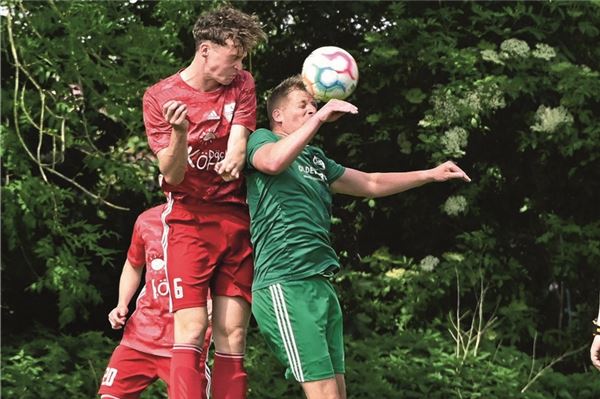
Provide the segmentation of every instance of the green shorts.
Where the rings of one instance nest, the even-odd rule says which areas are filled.
[[[343,336],[343,321],[341,309],[335,290],[330,282],[322,276],[314,276],[305,279],[278,283],[253,292],[252,312],[258,323],[259,328],[267,343],[280,361],[287,367],[286,378],[293,376],[298,382],[305,382],[326,379],[345,372]]]

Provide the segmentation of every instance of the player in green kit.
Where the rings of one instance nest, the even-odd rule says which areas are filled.
[[[331,193],[340,193],[363,197],[380,197],[394,194],[432,182],[454,179],[471,180],[462,170],[450,161],[429,170],[394,173],[366,173],[342,166],[327,158],[321,149],[308,144],[324,122],[333,122],[346,113],[356,114],[358,110],[353,104],[339,100],[331,100],[318,110],[313,98],[306,90],[300,77],[295,76],[285,80],[274,89],[268,98],[267,105],[271,129],[259,129],[250,136],[247,148],[247,193],[251,219],[251,237],[254,250],[255,264],[252,311],[265,338],[276,355],[287,367],[287,376],[292,376],[299,381],[308,399],[346,399],[344,354],[341,310],[335,290],[328,278],[339,269],[339,262],[330,242]]]

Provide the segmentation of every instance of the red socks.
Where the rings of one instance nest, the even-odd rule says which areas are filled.
[[[198,367],[202,357],[202,349],[194,345],[184,344],[174,344],[172,353],[172,357],[170,371],[170,386],[172,394],[172,399],[194,399],[204,397],[202,390],[204,375],[204,369],[201,373]]]
[[[213,370],[212,372],[205,367],[206,353],[211,340],[207,334],[204,351],[195,345],[177,344],[173,346],[170,374],[170,383],[171,399],[190,399],[207,398],[207,392],[212,386],[213,394],[212,399],[245,399],[247,394],[247,375],[243,365],[244,359],[244,354],[228,354],[215,352]]]
[[[213,399],[245,399],[247,388],[247,375],[243,365],[244,358],[244,354],[227,354],[215,352],[213,369],[212,373]]]

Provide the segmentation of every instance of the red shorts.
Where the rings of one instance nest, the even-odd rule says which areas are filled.
[[[137,399],[146,388],[159,378],[166,382],[168,387],[170,365],[171,361],[171,357],[163,357],[141,352],[123,345],[120,345],[114,350],[104,375],[98,392],[102,399]]]
[[[241,297],[251,303],[251,287],[253,275],[253,264],[249,228],[249,215],[246,207],[232,204],[215,204],[199,203],[189,199],[177,200],[170,199],[162,215],[164,229],[163,240],[163,249],[165,254],[166,272],[170,290],[170,305],[173,312],[181,309],[206,306],[209,287],[213,296]]]
[[[158,356],[139,351],[124,345],[118,345],[113,352],[101,382],[98,394],[104,399],[138,399],[145,389],[159,378],[165,382],[167,386],[168,396],[171,397],[169,382],[171,357]],[[210,390],[210,371],[206,363],[207,355],[212,339],[212,327],[208,326],[203,347],[203,354],[200,359],[200,369],[204,370],[202,383],[203,391],[202,399],[207,398]]]

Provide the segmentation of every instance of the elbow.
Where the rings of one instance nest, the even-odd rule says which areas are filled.
[[[263,172],[270,175],[277,175],[281,173],[282,173],[285,168],[274,166],[269,168],[268,168]]]
[[[184,179],[184,174],[163,174],[164,181],[168,184],[172,186],[176,186],[180,184]]]
[[[164,150],[158,153],[158,166],[164,182],[172,186],[176,186],[180,184],[184,179],[186,171],[186,165],[184,164],[182,165],[178,163],[172,161],[172,157]]]
[[[384,195],[377,190],[373,189],[368,189],[364,192],[363,196],[366,198],[378,198]]]
[[[366,185],[365,183],[363,187],[364,193],[363,191],[363,196],[367,198],[376,198],[381,196],[380,189],[378,182],[378,174],[371,173],[367,175]]]
[[[286,169],[287,165],[283,164],[283,163],[272,160],[273,161],[268,161],[263,163],[259,168],[260,171],[266,174],[271,175],[277,175],[281,173]]]

